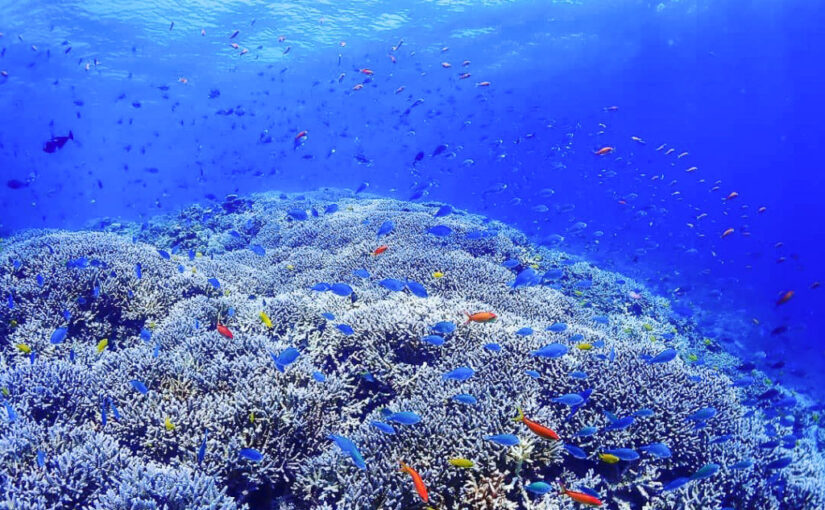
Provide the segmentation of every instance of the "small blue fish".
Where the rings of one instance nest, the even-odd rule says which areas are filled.
[[[520,265],[520,261],[517,259],[508,259],[501,263],[502,266],[508,269],[512,269]]]
[[[556,332],[564,332],[568,327],[566,323],[561,322],[557,322],[546,328],[547,331]]]
[[[615,456],[621,460],[626,461],[632,461],[637,460],[640,458],[639,454],[635,451],[631,449],[625,448],[616,448],[612,449],[607,449],[603,451],[606,453]]]
[[[525,369],[525,374],[527,374],[529,376],[537,379],[541,377],[541,375],[538,371],[529,369],[527,369],[526,371]]]
[[[658,354],[649,360],[647,364],[659,364],[666,363],[672,360],[676,357],[677,353],[676,349],[668,348]]]
[[[391,435],[396,433],[395,428],[391,425],[378,421],[371,421],[371,426],[375,427],[380,431]]]
[[[17,415],[14,409],[9,402],[3,399],[3,404],[7,414],[7,418],[9,423],[14,423],[17,419]]]
[[[354,443],[348,438],[333,434],[326,436],[335,443],[342,451],[350,456],[356,466],[360,469],[366,469],[366,464],[364,459]]]
[[[36,453],[37,465],[41,468],[45,466],[46,459],[46,455],[43,451],[38,449]]]
[[[412,425],[421,422],[421,417],[417,414],[413,412],[403,411],[399,412],[393,413],[385,417],[386,420],[404,425]]]
[[[475,371],[470,367],[466,366],[462,366],[446,373],[441,376],[445,380],[450,380],[465,381],[474,375]]]
[[[300,354],[297,348],[289,347],[276,356],[274,353],[270,353],[271,356],[275,363],[276,367],[279,371],[283,373],[286,367],[295,361],[296,361]]]
[[[764,466],[767,471],[783,469],[791,464],[793,458],[789,457],[784,457],[773,461]]]
[[[171,258],[170,254],[167,251],[158,249],[157,252],[162,258],[167,259],[167,260]]]
[[[673,455],[667,445],[663,443],[658,442],[656,443],[652,443],[646,446],[639,447],[640,450],[653,456],[659,458],[669,458]]]
[[[148,342],[151,340],[152,334],[151,330],[147,329],[145,327],[141,329],[140,336],[141,340]]]
[[[557,343],[553,343],[542,347],[541,348],[530,353],[533,356],[544,357],[553,359],[554,358],[559,358],[567,354],[569,350],[567,346],[562,344]]]
[[[552,398],[551,400],[558,403],[569,406],[574,406],[582,404],[584,400],[581,395],[573,393],[574,394],[566,394],[559,397]]]
[[[648,408],[643,408],[633,413],[633,416],[638,417],[649,417],[654,415],[655,414],[653,410]]]
[[[581,379],[585,379],[589,376],[586,372],[578,370],[574,371],[573,371],[568,374],[571,378],[583,380]]]
[[[148,393],[148,389],[144,383],[138,380],[131,380],[130,383],[134,389],[144,395]]]
[[[720,468],[719,464],[712,463],[708,463],[703,466],[690,476],[690,480],[700,480],[709,478],[716,474]]]
[[[405,287],[405,283],[401,280],[390,278],[386,278],[377,283],[381,286],[391,291],[396,292],[402,291]]]
[[[324,211],[325,214],[332,214],[340,210],[338,204],[333,203],[325,206]]]
[[[549,492],[553,488],[545,482],[540,481],[538,482],[534,482],[526,486],[525,488],[527,491],[537,495],[543,495]]]
[[[220,289],[220,284],[217,278],[212,277],[207,280],[209,284],[213,286],[216,289]]]
[[[351,295],[354,292],[351,286],[345,283],[335,283],[330,286],[331,292],[336,295],[344,297]]]
[[[434,332],[442,334],[450,334],[454,332],[456,328],[456,324],[448,321],[443,321],[437,323],[431,328]]]
[[[264,456],[261,452],[255,449],[251,448],[242,448],[239,453],[239,456],[244,459],[254,462],[261,462]]]
[[[440,346],[444,344],[444,338],[440,336],[436,335],[428,335],[426,336],[421,338],[421,341],[429,343],[436,346]]]
[[[484,345],[484,348],[489,351],[494,352],[500,352],[502,349],[501,345],[500,345],[496,343],[489,343]]]
[[[533,268],[528,267],[519,272],[514,281],[509,284],[510,288],[516,289],[537,285],[539,282],[539,276]]]
[[[751,459],[745,459],[728,466],[729,469],[738,470],[744,469],[748,469],[754,465],[754,461]]]
[[[452,234],[452,229],[445,225],[438,225],[433,227],[429,228],[427,232],[432,235],[439,237],[446,237]]]
[[[691,420],[699,422],[704,422],[712,418],[716,415],[717,411],[714,407],[707,407],[699,410],[694,413],[686,418],[687,420]]]
[[[406,284],[406,288],[415,296],[422,298],[427,298],[428,294],[424,286],[418,282],[407,280]]]
[[[484,436],[483,439],[488,440],[503,446],[514,446],[520,443],[518,437],[512,434],[499,434],[497,435]]]
[[[453,400],[464,404],[468,404],[472,405],[478,402],[476,398],[472,395],[468,394],[459,394],[452,397]]]
[[[304,221],[308,219],[308,214],[304,209],[294,208],[287,211],[287,215],[291,218],[298,221]]]
[[[577,436],[584,437],[591,436],[595,434],[598,430],[597,427],[591,426],[585,426],[577,432]]]
[[[721,444],[725,443],[729,441],[733,438],[733,434],[726,434],[718,436],[710,441],[710,444]]]
[[[318,382],[324,382],[326,381],[326,377],[322,372],[318,371],[313,371],[312,374],[313,379]]]
[[[664,491],[670,491],[675,490],[687,484],[692,479],[685,477],[679,477],[664,485],[662,489]]]
[[[525,327],[516,331],[516,335],[524,337],[529,336],[533,334],[533,329],[529,327]]]
[[[365,279],[370,277],[370,273],[367,270],[363,269],[357,269],[353,271],[353,275],[360,278],[364,278]]]
[[[390,220],[386,220],[380,226],[377,233],[377,238],[388,234],[392,232],[395,228],[394,223]]]
[[[197,459],[198,465],[202,463],[205,457],[207,442],[208,430],[206,430],[202,441],[198,449],[197,455]]]
[[[447,205],[443,205],[435,212],[434,217],[441,217],[446,216],[452,213],[453,210],[451,206]]]
[[[565,443],[564,448],[567,452],[575,458],[580,459],[587,459],[587,454],[584,450],[579,447]]]
[[[160,344],[158,343],[156,343],[153,348],[152,358],[158,358],[160,350]]]
[[[37,274],[36,277],[36,281],[38,285],[38,286],[43,287],[45,281],[42,275],[41,274]]]
[[[322,317],[328,320],[335,320],[335,318],[334,314],[327,312],[325,312],[321,314]]]
[[[635,417],[631,415],[625,417],[619,418],[606,411],[605,413],[611,423],[610,423],[602,429],[603,432],[617,430],[622,430],[627,428],[632,425],[635,421]]]
[[[56,329],[52,334],[50,338],[50,343],[55,344],[60,344],[66,339],[68,331],[66,327],[62,327]]]
[[[262,257],[265,256],[266,252],[264,248],[260,245],[258,244],[254,244],[249,247],[249,248],[253,253],[257,255]]]
[[[347,336],[354,334],[354,331],[352,327],[346,324],[337,324],[336,327],[341,333]]]

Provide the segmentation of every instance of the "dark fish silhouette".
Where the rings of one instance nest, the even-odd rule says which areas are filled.
[[[61,149],[65,145],[68,140],[74,140],[72,131],[71,130],[67,136],[56,136],[45,142],[43,147],[43,151],[49,153],[54,153],[57,149]]]

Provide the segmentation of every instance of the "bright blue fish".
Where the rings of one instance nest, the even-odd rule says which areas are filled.
[[[474,375],[475,371],[471,368],[467,366],[462,366],[446,373],[441,376],[445,380],[450,380],[465,381]]]
[[[692,479],[685,477],[679,477],[664,485],[662,489],[664,491],[670,491],[675,490],[687,484]]]
[[[370,277],[370,273],[367,270],[363,269],[357,269],[353,271],[353,275],[360,278],[364,278],[365,279]]]
[[[733,464],[727,467],[730,469],[736,470],[747,469],[754,465],[754,461],[751,459],[744,459]]]
[[[440,346],[444,344],[444,338],[440,336],[436,335],[428,335],[420,339],[424,342],[426,342],[436,346]]]
[[[676,349],[668,348],[658,354],[647,362],[650,364],[657,364],[666,363],[672,360],[676,357],[677,353]]]
[[[539,283],[539,277],[533,268],[528,267],[519,272],[514,281],[508,285],[514,289],[532,286]]]
[[[330,286],[330,290],[331,290],[333,294],[344,297],[351,295],[354,292],[351,286],[345,283],[335,283]]]
[[[371,426],[375,427],[380,431],[391,435],[396,433],[396,432],[393,426],[379,421],[371,421]]]
[[[167,260],[171,258],[169,253],[167,251],[158,249],[157,252],[162,258],[167,259]]]
[[[584,400],[581,395],[574,393],[570,394],[566,394],[559,397],[552,398],[551,400],[558,403],[569,406],[574,406],[582,404]]]
[[[573,371],[568,374],[571,378],[582,380],[582,379],[586,379],[588,376],[586,372],[578,370],[574,371]]]
[[[142,278],[142,266],[140,263],[136,263],[135,268],[135,272],[137,280]]]
[[[262,257],[265,256],[266,252],[264,248],[260,245],[258,244],[254,244],[249,247],[249,248],[253,253],[257,255]]]
[[[533,329],[529,327],[525,327],[520,329],[516,332],[516,335],[524,337],[529,336],[533,334]]]
[[[652,443],[648,445],[640,447],[639,449],[644,452],[654,456],[658,458],[670,458],[672,454],[668,446],[663,443],[658,442],[656,443]]]
[[[212,277],[207,280],[215,289],[220,289],[220,284],[217,278]]]
[[[537,379],[541,377],[541,374],[537,371],[529,369],[525,370],[525,372],[528,376],[529,376]]]
[[[297,348],[289,347],[276,356],[274,353],[269,353],[273,359],[278,370],[283,373],[286,367],[296,361],[300,354]]]
[[[553,488],[545,482],[540,481],[531,483],[525,487],[527,491],[537,495],[543,495],[549,492]]]
[[[328,320],[335,320],[335,318],[334,314],[327,312],[325,312],[321,314],[322,317]]]
[[[567,346],[562,344],[557,343],[553,343],[542,347],[539,350],[531,351],[531,355],[540,357],[553,358],[558,358],[563,356],[568,353],[569,350]]]
[[[244,459],[254,462],[261,462],[263,459],[263,454],[259,451],[255,449],[251,448],[242,448],[239,453],[239,456]]]
[[[565,331],[568,327],[566,323],[561,322],[557,322],[546,328],[547,331],[556,332],[561,332]]]
[[[331,287],[329,283],[321,282],[314,285],[309,289],[311,290],[321,292],[325,292],[330,290]]]
[[[512,269],[520,265],[520,261],[517,259],[509,259],[504,261],[501,265],[506,268],[508,269]]]
[[[694,413],[685,419],[690,420],[701,422],[706,421],[712,418],[716,415],[717,411],[714,407],[707,407],[699,410]]]
[[[386,278],[377,283],[382,287],[394,292],[399,292],[405,288],[405,283],[401,280],[390,278]]]
[[[56,329],[52,334],[50,338],[50,343],[55,344],[60,344],[66,339],[67,335],[67,328],[62,327]]]
[[[488,440],[503,446],[514,446],[520,443],[518,437],[512,434],[500,434],[498,435],[483,436],[483,439]]]
[[[489,343],[484,345],[484,348],[489,351],[494,352],[500,352],[502,349],[501,345],[500,345],[496,343]]]
[[[577,436],[584,437],[591,436],[595,434],[598,430],[596,427],[592,426],[585,426],[577,432]]]
[[[421,417],[417,414],[413,412],[403,411],[399,412],[393,413],[385,417],[386,420],[404,425],[412,425],[421,422]]]
[[[335,443],[342,451],[350,456],[357,468],[364,470],[367,467],[364,459],[354,443],[349,439],[343,436],[332,434],[326,436]]]
[[[616,448],[612,449],[608,449],[604,450],[605,453],[616,456],[621,460],[626,461],[632,461],[636,460],[640,458],[639,454],[635,451],[631,449],[625,448]]]
[[[346,324],[339,324],[335,326],[341,333],[347,336],[354,334],[354,331],[352,327]]]
[[[449,236],[453,232],[451,228],[444,225],[438,225],[428,229],[428,233],[435,236],[440,237],[445,237]]]
[[[138,380],[131,380],[130,383],[134,389],[144,395],[148,393],[148,389],[144,383]]]
[[[452,213],[453,210],[451,206],[447,205],[443,205],[438,209],[434,215],[434,217],[441,217],[446,216]]]
[[[442,334],[450,334],[454,332],[457,327],[455,323],[447,321],[443,321],[437,323],[431,328],[434,332]]]
[[[792,457],[784,457],[773,461],[764,466],[767,471],[782,469],[789,466],[792,461]]]
[[[392,232],[394,228],[394,223],[390,220],[386,220],[380,226],[377,233],[377,238],[388,234]]]
[[[587,453],[581,448],[574,445],[564,443],[564,448],[567,452],[575,458],[580,459],[587,459]]]
[[[426,290],[423,285],[415,281],[407,280],[406,285],[407,289],[414,295],[421,298],[427,298],[428,294]]]
[[[720,467],[718,464],[712,463],[708,463],[700,468],[694,473],[690,477],[691,480],[699,480],[706,479],[711,477],[717,473]]]
[[[479,401],[472,395],[468,394],[459,394],[452,397],[452,399],[460,403],[467,404],[471,404],[469,405],[475,404]]]
[[[323,382],[327,381],[325,376],[322,372],[318,371],[313,371],[312,374],[313,379],[318,382]]]
[[[200,445],[198,449],[197,455],[197,459],[198,465],[202,463],[205,457],[207,442],[208,430],[204,432],[204,436]]]
[[[291,218],[298,221],[304,221],[308,219],[308,215],[306,211],[298,208],[294,208],[287,211],[287,215]]]

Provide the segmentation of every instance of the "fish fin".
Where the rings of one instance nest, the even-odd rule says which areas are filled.
[[[522,409],[519,407],[517,407],[518,414],[519,415],[511,419],[515,422],[520,422],[524,421],[525,416]]]
[[[74,140],[73,134],[71,130],[70,129],[68,137],[70,140]]]

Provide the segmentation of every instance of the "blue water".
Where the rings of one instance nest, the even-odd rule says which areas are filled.
[[[366,193],[420,203],[436,200],[504,222],[524,232],[536,244],[557,249],[604,269],[626,274],[673,302],[674,312],[696,322],[698,333],[761,369],[772,379],[821,403],[825,369],[825,289],[818,288],[825,256],[822,158],[825,72],[818,49],[825,46],[818,2],[670,1],[543,2],[405,1],[390,2],[6,2],[0,13],[0,177],[0,230],[4,237],[28,228],[78,229],[112,221],[143,221],[196,204],[217,208],[226,195],[268,191],[303,192],[323,187],[355,189],[368,182]],[[66,144],[44,151],[48,142]],[[794,297],[777,305],[788,290]]]

